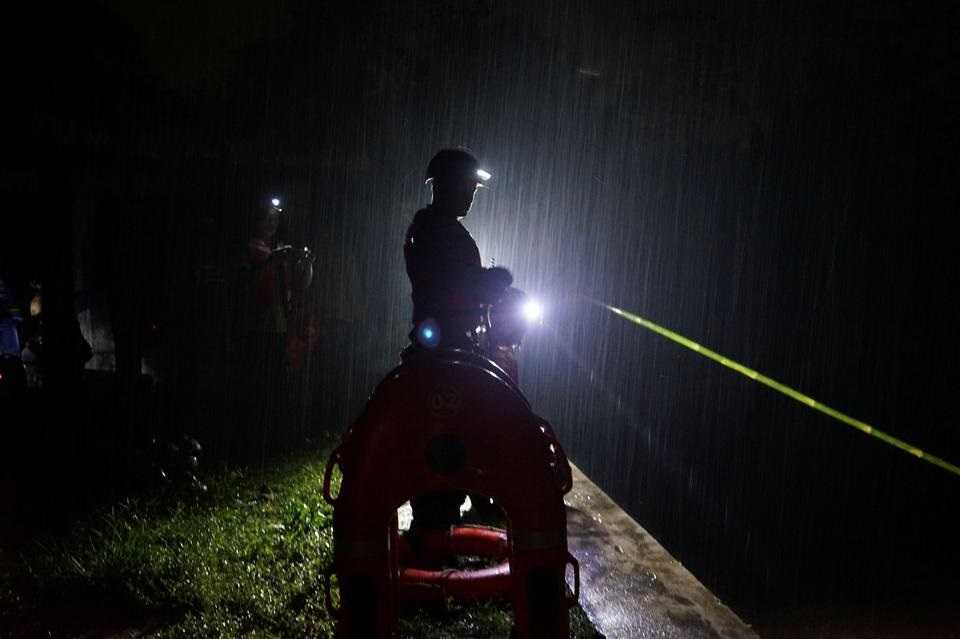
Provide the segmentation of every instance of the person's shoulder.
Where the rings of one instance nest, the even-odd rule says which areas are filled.
[[[416,230],[428,232],[441,231],[450,225],[451,220],[455,225],[457,221],[441,214],[436,210],[430,207],[428,207],[418,211],[415,215],[410,227],[411,230]]]
[[[428,220],[431,216],[431,208],[422,208],[415,213],[411,226],[415,225],[422,224]]]
[[[407,232],[408,237],[413,235],[420,231],[420,229],[424,226],[428,209],[419,209],[414,216],[408,227]]]

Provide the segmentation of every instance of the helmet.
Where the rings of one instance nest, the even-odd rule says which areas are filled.
[[[491,174],[479,168],[479,163],[476,157],[466,148],[448,148],[440,150],[431,160],[427,168],[426,181],[428,183],[435,179],[441,180],[446,179],[475,179],[478,186],[482,185],[491,178]]]

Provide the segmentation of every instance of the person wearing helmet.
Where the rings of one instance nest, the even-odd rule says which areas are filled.
[[[404,246],[406,269],[412,288],[414,329],[409,336],[414,345],[424,348],[476,348],[476,328],[482,324],[485,307],[497,303],[512,283],[512,275],[505,268],[483,268],[477,244],[459,221],[470,212],[476,192],[491,176],[479,168],[477,159],[465,148],[440,150],[429,163],[426,179],[432,187],[433,197],[430,205],[417,212],[407,231]],[[411,499],[413,518],[409,539],[416,552],[421,536],[430,531],[443,530],[460,520],[460,509],[466,495],[463,491],[423,495]]]
[[[261,204],[254,212],[252,234],[243,253],[237,288],[237,337],[234,355],[237,359],[234,369],[237,379],[235,433],[230,437],[231,454],[238,462],[262,461],[279,450],[283,441],[286,420],[295,412],[287,410],[282,399],[291,349],[294,337],[298,335],[293,308],[311,282],[313,257],[305,246],[301,251],[277,239],[283,211],[277,198]]]
[[[404,252],[406,269],[412,288],[414,328],[410,336],[413,343],[426,348],[447,347],[473,348],[476,329],[481,322],[485,306],[496,302],[512,282],[512,275],[504,268],[483,268],[477,244],[459,221],[470,212],[476,192],[491,176],[480,168],[478,161],[468,150],[461,148],[441,149],[429,162],[426,182],[432,186],[433,196],[431,204],[417,212],[406,233]]]

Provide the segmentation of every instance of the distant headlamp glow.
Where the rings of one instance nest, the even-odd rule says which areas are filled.
[[[485,170],[479,169],[476,171],[476,175],[484,182],[491,178],[491,174]]]
[[[542,320],[543,314],[543,309],[541,304],[536,300],[528,300],[522,305],[521,312],[526,320],[532,323],[536,323]]]
[[[271,199],[271,204],[275,207],[279,207],[281,202],[279,198],[275,197]]]

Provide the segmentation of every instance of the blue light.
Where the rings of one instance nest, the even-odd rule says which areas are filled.
[[[422,347],[430,349],[436,348],[439,344],[440,340],[440,331],[435,322],[432,318],[427,318],[421,322],[417,328],[417,341]]]

